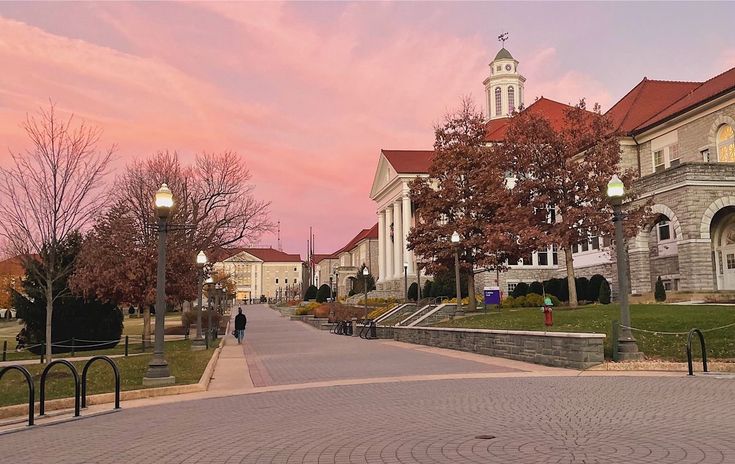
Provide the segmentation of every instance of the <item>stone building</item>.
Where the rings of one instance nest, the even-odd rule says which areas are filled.
[[[213,263],[213,269],[224,273],[234,282],[237,301],[244,301],[258,299],[262,296],[270,299],[292,293],[301,294],[301,286],[303,275],[303,263],[299,254],[290,254],[271,248],[231,248],[218,250],[212,254],[210,259]]]
[[[659,275],[668,290],[706,291],[735,289],[735,106],[735,68],[704,82],[681,82],[644,79],[614,105],[606,114],[621,135],[621,168],[637,170],[636,188],[642,201],[652,200],[655,217],[628,245],[632,293],[649,293]],[[416,258],[405,247],[405,238],[414,220],[407,184],[417,176],[427,176],[433,154],[431,150],[384,150],[380,154],[370,196],[376,203],[379,226],[379,261],[381,270],[377,288],[399,294],[405,265],[411,280],[415,280]],[[519,63],[504,47],[490,64],[490,76],[484,81],[487,109],[487,143],[502,142],[513,108],[543,114],[554,126],[562,125],[568,106],[543,97],[524,108],[523,89],[525,78],[519,74]],[[564,253],[552,246],[520,260],[503,273],[479,274],[477,286],[499,285],[504,292],[512,291],[517,283],[566,276]],[[603,275],[616,286],[617,274],[609,237],[591,237],[573,249],[575,272],[578,276]]]
[[[315,274],[315,285],[319,286],[325,284],[334,285],[333,290],[340,298],[347,295],[352,289],[358,273],[365,265],[373,276],[377,276],[380,269],[378,262],[378,224],[371,228],[362,230],[344,246],[332,254],[314,254]]]

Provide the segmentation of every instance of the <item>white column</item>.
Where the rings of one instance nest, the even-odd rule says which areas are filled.
[[[414,274],[414,265],[413,252],[407,249],[408,242],[407,237],[410,231],[411,225],[411,206],[410,199],[406,194],[402,199],[402,219],[403,223],[402,227],[403,231],[403,260],[408,264],[407,273],[410,275]]]
[[[393,208],[394,238],[394,277],[398,279],[403,279],[403,260],[405,247],[403,241],[402,220],[402,201],[399,199],[394,202]]]
[[[391,224],[393,221],[393,209],[392,205],[388,205],[384,211],[385,219],[385,243],[384,247],[385,251],[385,268],[384,275],[386,280],[392,280],[393,276],[393,257],[394,259],[393,243],[391,239]]]
[[[385,255],[386,251],[385,242],[385,215],[383,210],[378,213],[378,239],[379,251],[378,249],[379,257],[378,261],[379,281],[385,281]]]

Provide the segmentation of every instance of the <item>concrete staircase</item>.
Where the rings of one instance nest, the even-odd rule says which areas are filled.
[[[432,304],[429,304],[422,307],[410,314],[396,325],[401,326],[407,327],[413,326],[414,322],[420,319],[426,314],[432,311],[436,306]]]
[[[423,327],[430,326],[452,315],[456,310],[456,303],[446,303],[448,304],[432,305],[434,307],[429,311],[425,312],[419,317],[413,320],[407,327]]]

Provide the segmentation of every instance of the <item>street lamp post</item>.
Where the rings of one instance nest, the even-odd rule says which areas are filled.
[[[631,324],[629,302],[627,267],[623,229],[623,222],[622,201],[625,194],[625,188],[623,183],[615,173],[607,185],[607,194],[613,207],[613,220],[615,227],[615,243],[617,262],[618,286],[621,324],[618,345],[618,360],[633,360],[642,358],[642,353],[638,351],[638,347],[630,329]]]
[[[408,302],[408,284],[407,273],[408,263],[404,261],[403,265],[404,269],[404,302]]]
[[[417,289],[417,304],[418,304],[422,297],[422,290],[420,277],[421,271],[420,264],[417,260],[416,265]]]
[[[335,269],[334,274],[335,272],[335,301],[338,301],[339,280],[338,277],[339,275],[338,270]]]
[[[222,285],[218,282],[215,286],[215,309],[219,312],[221,305],[222,297],[221,299],[222,293]],[[208,329],[210,333],[212,339],[217,339],[217,331],[213,329],[212,324],[212,312],[211,309],[208,313]]]
[[[203,291],[205,267],[208,262],[206,254],[202,251],[200,251],[196,258],[197,265],[199,269],[198,294],[198,307],[196,329],[196,335],[192,343],[192,350],[200,350],[205,349],[205,342],[202,336],[202,322],[203,300]]]
[[[365,298],[364,302],[365,312],[365,316],[364,320],[368,320],[368,287],[367,278],[369,274],[369,270],[367,266],[364,266],[363,269],[362,273],[363,277],[363,282]]]
[[[451,241],[454,245],[455,251],[455,269],[456,291],[456,305],[455,316],[463,316],[464,314],[462,306],[461,289],[460,277],[459,258],[459,246],[461,239],[459,234],[456,230],[451,237]]]
[[[333,279],[332,275],[330,275],[329,278],[330,297],[329,297],[331,302],[334,298]]]
[[[167,220],[174,203],[172,193],[164,182],[155,195],[155,207],[158,220],[157,224],[158,234],[158,251],[155,323],[155,332],[154,355],[149,363],[147,371],[143,380],[143,385],[147,386],[156,385],[169,385],[175,383],[175,377],[171,376],[169,367],[164,355],[164,330],[166,311],[165,279],[166,275],[166,244]]]

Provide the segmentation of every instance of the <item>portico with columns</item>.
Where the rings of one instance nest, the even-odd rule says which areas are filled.
[[[418,176],[427,176],[427,172],[433,152],[418,150],[382,150],[371,191],[371,198],[377,205],[378,226],[379,274],[376,284],[378,291],[389,292],[392,296],[403,297],[406,278],[409,285],[417,280],[416,270],[417,266],[414,253],[407,249],[407,237],[413,225],[414,217],[409,192],[409,183]]]

